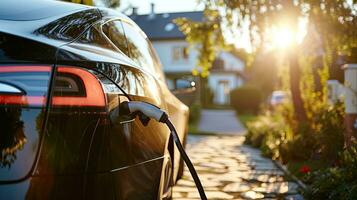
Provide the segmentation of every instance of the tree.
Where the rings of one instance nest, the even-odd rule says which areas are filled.
[[[88,5],[92,6],[93,4],[93,0],[62,0],[65,1],[75,3],[81,4]]]
[[[296,34],[301,19],[307,19],[309,23],[314,26],[321,37],[325,54],[325,64],[332,63],[331,54],[335,52],[349,52],[352,47],[357,46],[357,21],[356,17],[357,11],[357,0],[341,0],[201,0],[205,5],[205,20],[202,22],[194,22],[188,19],[182,18],[175,21],[180,27],[189,42],[195,45],[199,52],[198,64],[206,74],[210,67],[217,47],[225,45],[220,44],[225,40],[217,40],[217,38],[223,38],[224,32],[227,30],[234,33],[238,30],[244,30],[246,25],[249,24],[248,29],[253,50],[262,46],[266,40],[265,35],[267,30],[284,25],[290,27],[291,32]],[[299,45],[296,40],[288,49],[287,56],[289,61],[290,87],[296,120],[303,122],[306,120],[306,115],[300,89],[300,82],[301,72],[298,61],[299,51]]]
[[[106,7],[113,8],[118,8],[120,5],[120,0],[102,0],[102,1]]]
[[[197,22],[184,18],[179,18],[174,21],[179,25],[180,29],[184,34],[186,36],[186,40],[194,46],[197,51],[198,49],[199,55],[197,61],[197,68],[193,70],[193,75],[200,75],[204,78],[209,75],[209,70],[214,62],[217,50],[226,47],[222,33],[221,29],[222,30],[218,12],[207,7],[205,8],[204,14],[207,20],[203,22]]]

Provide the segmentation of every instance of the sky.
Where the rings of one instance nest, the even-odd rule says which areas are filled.
[[[155,12],[158,13],[180,12],[185,11],[196,11],[203,10],[204,6],[198,3],[198,0],[121,0],[121,5],[119,10],[129,15],[132,11],[132,7],[138,7],[137,14],[146,14],[150,13],[151,9],[151,3],[155,3]],[[227,38],[229,43],[234,43],[240,48],[244,48],[249,51],[250,49],[249,39],[245,33],[242,37],[237,38],[229,37]]]
[[[132,14],[132,7],[136,7],[138,14],[147,14],[151,12],[151,3],[154,3],[155,7],[155,12],[158,13],[183,12],[184,11],[196,11],[203,10],[204,6],[198,3],[198,0],[120,0],[121,5],[118,10],[128,15]],[[249,23],[245,23],[244,27],[245,31],[238,31],[234,33],[225,33],[225,38],[227,42],[233,44],[238,48],[242,48],[249,52],[253,51],[251,46],[248,32],[245,30],[249,28]],[[272,37],[274,41],[277,40],[272,42],[273,47],[284,47],[292,41],[291,35],[288,30],[284,29],[276,31]]]
[[[125,11],[126,15],[131,13],[131,11],[130,7],[133,6],[138,8],[138,13],[141,14],[146,14],[150,13],[151,8],[150,4],[153,3],[155,4],[155,13],[175,12],[188,11],[192,11],[203,10],[203,5],[198,5],[198,4],[197,0],[121,0],[121,5],[119,9],[121,11],[127,10]]]
[[[138,14],[146,14],[150,13],[151,9],[151,3],[154,3],[155,7],[155,12],[158,13],[183,12],[186,11],[199,11],[204,9],[204,5],[197,2],[200,0],[120,0],[121,6],[117,9],[127,15],[130,15],[132,12],[132,8],[136,6]],[[243,30],[237,30],[232,33],[224,32],[225,38],[227,42],[233,44],[238,48],[242,48],[249,52],[253,51],[250,41],[248,32],[249,24],[248,22],[243,24]],[[285,27],[280,27],[279,30],[274,31],[270,36],[272,40],[269,48],[277,48],[288,46],[289,43],[294,40],[290,31]],[[299,29],[303,30],[302,32],[297,34],[300,43],[306,35],[306,28],[307,22]],[[99,6],[102,5],[101,0],[94,0]],[[352,4],[353,0],[347,0],[348,4]]]

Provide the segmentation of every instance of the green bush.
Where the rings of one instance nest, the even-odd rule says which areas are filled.
[[[344,139],[343,135],[345,131],[344,118],[345,113],[344,112],[344,104],[340,103],[333,106],[329,106],[325,107],[318,112],[313,119],[315,128],[313,130],[316,135],[316,139],[317,147],[316,151],[322,160],[330,161],[332,163],[339,158],[339,153],[343,151]]]
[[[199,104],[193,104],[192,106],[191,104],[189,111],[190,109],[189,116],[189,122],[190,124],[194,124],[198,123],[199,120],[201,115],[201,105]]]
[[[282,105],[273,111],[269,111],[257,117],[256,121],[248,123],[247,126],[248,131],[246,137],[246,143],[250,144],[261,149],[264,155],[280,160],[284,163],[291,161],[300,161],[312,159],[317,159],[332,164],[338,159],[338,154],[343,150],[343,138],[344,126],[343,122],[344,118],[344,109],[343,104],[338,104],[334,106],[326,106],[317,111],[307,124],[301,123],[296,125],[290,116],[291,106],[287,105]]]
[[[285,123],[281,116],[275,114],[270,112],[266,112],[258,117],[256,121],[247,123],[247,127],[248,131],[246,135],[246,143],[259,148],[262,150],[263,155],[270,157],[274,159],[281,159],[282,157],[281,152],[281,148],[291,135],[291,128]]]
[[[242,113],[257,113],[259,109],[259,107],[262,101],[262,92],[257,88],[256,87],[247,85],[247,86],[240,87],[232,90],[230,94],[230,99],[231,105],[237,112]]]
[[[213,103],[214,93],[212,89],[206,85],[203,90],[202,95],[202,102],[204,106],[208,106],[213,105]]]
[[[304,192],[305,199],[310,199],[343,200],[353,200],[357,199],[357,148],[352,148],[341,153],[339,166],[325,169],[317,171],[307,175],[305,178],[305,180],[310,186],[308,190]]]

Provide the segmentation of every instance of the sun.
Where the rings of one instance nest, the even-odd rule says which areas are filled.
[[[294,35],[292,31],[289,28],[285,27],[279,27],[281,28],[277,28],[273,29],[271,34],[272,36],[272,43],[273,47],[278,48],[285,48],[289,46],[293,43],[294,39]]]

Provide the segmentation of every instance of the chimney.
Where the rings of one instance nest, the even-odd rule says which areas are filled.
[[[155,4],[153,3],[149,4],[151,5],[151,13],[149,14],[154,15],[155,15]]]
[[[138,8],[136,7],[132,7],[132,11],[131,15],[134,16],[138,15],[137,14],[137,12]]]
[[[149,15],[148,16],[149,21],[150,19],[154,19],[155,17],[155,4],[153,3],[149,4],[151,5],[151,11]]]

